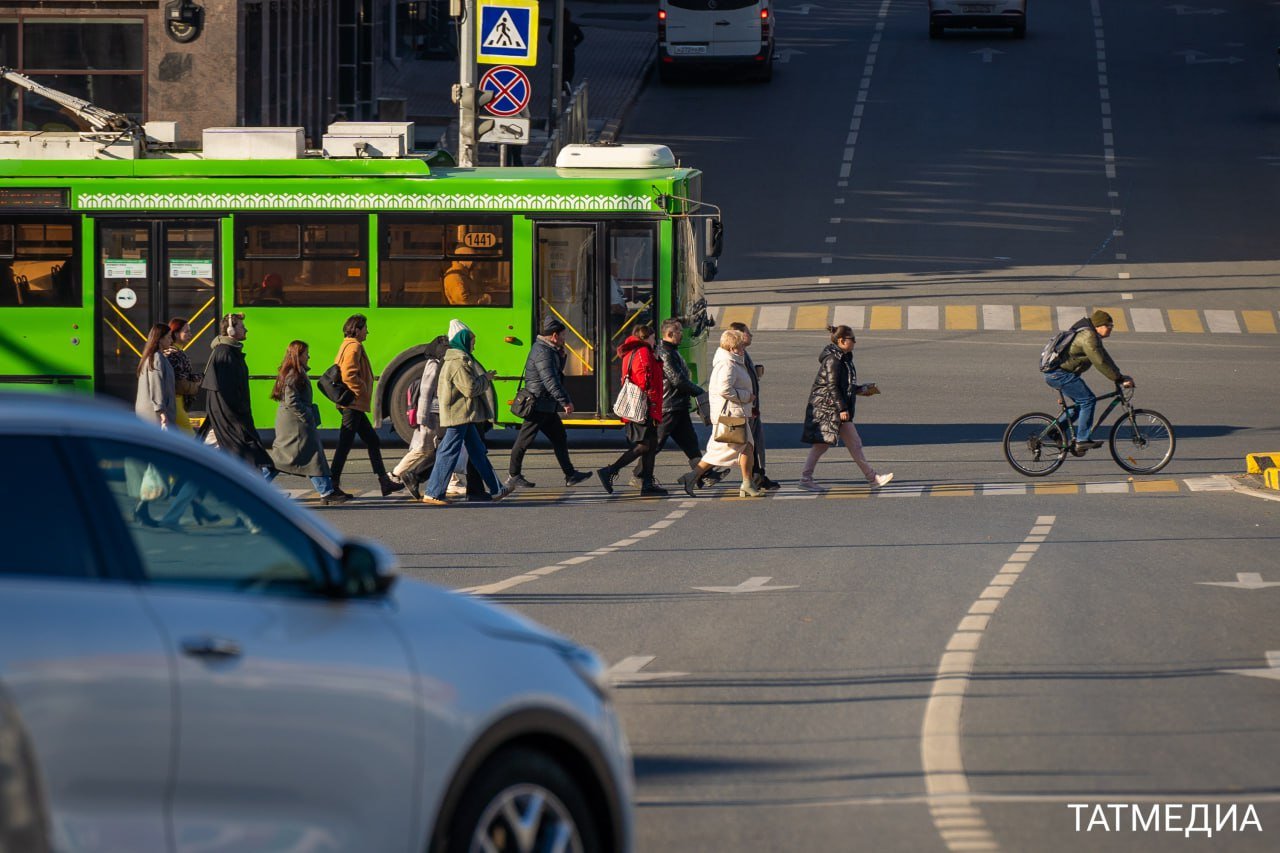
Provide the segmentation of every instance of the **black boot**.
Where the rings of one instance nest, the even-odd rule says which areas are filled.
[[[644,479],[640,492],[641,497],[646,496],[663,497],[669,494],[668,490],[664,488],[653,478]]]
[[[386,474],[379,475],[379,483],[382,496],[386,496],[404,489],[405,485],[402,483],[394,481]]]
[[[400,476],[401,482],[415,501],[421,501],[420,484],[416,474],[412,471],[406,471]]]
[[[597,469],[596,475],[606,493],[611,494],[614,492],[613,483],[617,475],[617,471],[610,467]]]
[[[698,470],[696,468],[678,478],[678,482],[686,493],[691,497],[697,497],[695,489],[701,487],[697,484],[701,481]]]

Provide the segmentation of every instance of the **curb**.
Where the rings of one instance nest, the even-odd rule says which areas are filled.
[[[1249,496],[1266,500],[1280,502],[1280,492],[1275,492],[1253,485],[1257,478],[1249,475],[1236,475],[1227,477],[1228,482],[1236,492]]]

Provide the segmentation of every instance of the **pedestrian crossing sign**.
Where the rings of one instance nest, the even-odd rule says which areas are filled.
[[[478,0],[477,61],[483,63],[535,66],[537,61],[538,0]]]

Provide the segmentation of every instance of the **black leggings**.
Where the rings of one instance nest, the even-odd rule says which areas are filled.
[[[380,440],[366,413],[349,408],[341,410],[342,416],[338,439],[331,466],[332,475],[335,486],[341,478],[347,458],[357,433],[366,446],[373,471],[380,479],[386,477],[386,471],[382,460]]]
[[[693,464],[701,458],[702,450],[688,410],[684,409],[666,413],[657,428],[657,443],[654,453],[655,457],[665,446],[670,437]],[[634,472],[636,477],[643,477],[643,461],[636,465]]]
[[[652,479],[655,459],[657,454],[657,427],[651,423],[637,424],[628,422],[625,427],[625,433],[632,446],[607,468],[616,473],[634,461],[639,460],[635,474],[642,480]]]

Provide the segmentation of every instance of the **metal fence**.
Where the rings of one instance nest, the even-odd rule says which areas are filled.
[[[551,133],[543,150],[536,163],[538,166],[554,164],[557,155],[565,145],[589,142],[588,81],[584,81],[572,91],[570,99],[558,119],[556,129]]]

